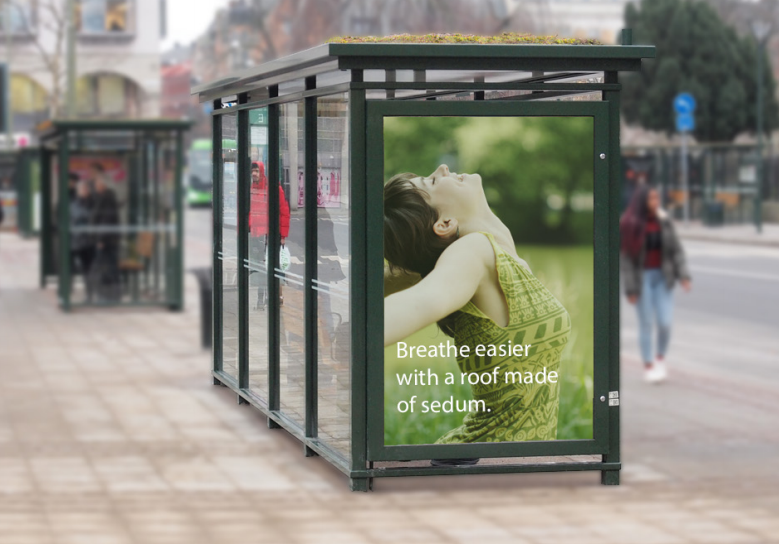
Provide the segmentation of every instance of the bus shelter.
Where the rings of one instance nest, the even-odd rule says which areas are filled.
[[[183,134],[191,126],[188,120],[53,120],[41,128],[40,166],[41,170],[41,253],[40,282],[43,289],[49,278],[56,277],[59,303],[63,310],[86,306],[128,306],[149,305],[178,310],[183,306]]]
[[[654,57],[654,46],[631,46],[629,30],[620,46],[590,44],[360,43],[340,39],[197,87],[192,92],[213,105],[214,383],[235,391],[239,404],[250,404],[265,414],[270,428],[283,428],[302,442],[305,456],[321,455],[350,478],[351,489],[367,491],[376,477],[452,474],[600,470],[603,484],[619,484],[619,217],[620,211],[619,72],[640,70],[642,59]],[[521,315],[503,328],[481,315],[485,329],[513,332],[488,350],[514,345],[511,375],[490,362],[492,350],[470,359],[444,352],[452,341],[433,323],[400,342],[387,342],[388,308],[403,280],[387,262],[387,183],[396,173],[418,171],[417,183],[431,183],[442,171],[450,183],[473,183],[478,169],[485,200],[512,233],[519,254],[532,256],[535,275],[569,310],[535,322],[506,296],[510,311]],[[537,364],[543,353],[560,373],[544,385],[517,386],[521,371],[533,368],[538,384],[548,376]],[[534,254],[529,244],[542,235],[549,244],[562,240],[573,245]],[[549,400],[525,420],[520,403],[531,404]],[[524,228],[523,218],[538,217],[538,228]],[[489,414],[501,402],[505,413]]]

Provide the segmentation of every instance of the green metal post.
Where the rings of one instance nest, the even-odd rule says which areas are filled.
[[[367,314],[367,274],[368,270],[366,232],[367,225],[366,124],[366,91],[362,89],[351,89],[349,93],[350,115],[349,119],[350,155],[350,209],[352,214],[350,228],[350,256],[352,268],[350,272],[350,303],[352,346],[351,359],[351,458],[350,466],[352,470],[365,470],[367,463],[367,332],[366,322]],[[370,484],[369,478],[350,478],[350,486],[352,490],[367,491]],[[352,83],[363,83],[363,70],[351,70]]]
[[[244,109],[237,112],[237,182],[236,186],[237,202],[237,223],[238,299],[238,389],[249,389],[249,325],[248,321],[249,313],[248,297],[249,293],[249,270],[246,262],[248,258],[248,223],[251,180],[249,140],[249,110]],[[248,94],[242,92],[238,97],[238,104],[245,104],[248,100]],[[242,404],[247,403],[239,394],[237,403]]]
[[[69,131],[64,131],[59,142],[59,166],[58,189],[58,222],[57,229],[58,233],[59,249],[58,283],[61,308],[65,311],[70,311],[71,280],[70,261],[70,229],[68,184],[70,144],[70,135]]]
[[[143,139],[151,142],[152,164],[151,178],[153,184],[151,208],[151,212],[155,222],[161,222],[160,205],[160,181],[159,177],[160,167],[160,148],[159,143],[155,138]],[[153,260],[153,285],[155,293],[159,293],[160,289],[160,263],[158,259]],[[165,239],[164,249],[165,260],[169,259],[169,249],[168,239],[169,233],[165,232]],[[167,293],[171,293],[171,287],[166,283],[165,288]],[[168,303],[173,299],[173,295],[169,295]],[[165,266],[170,266],[167,261]],[[164,218],[166,223],[168,218]]]
[[[212,264],[212,313],[213,319],[212,328],[213,372],[219,372],[223,371],[223,335],[222,312],[222,261],[220,256],[222,249],[223,215],[223,183],[222,138],[222,116],[212,115],[212,198],[213,218],[212,249],[213,247]],[[214,113],[218,112],[222,107],[221,99],[215,99],[213,103]],[[219,383],[214,377],[215,383]]]
[[[318,409],[317,405],[318,387],[317,376],[318,318],[317,314],[318,300],[318,292],[314,289],[317,277],[317,192],[318,173],[317,150],[317,97],[306,97],[304,104],[305,112],[304,116],[305,128],[304,132],[305,196],[304,208],[305,218],[305,268],[304,273],[305,297],[305,436],[312,438],[317,436]],[[312,76],[305,79],[306,90],[316,89],[316,77]],[[316,455],[312,449],[306,446],[304,450],[307,457]]]
[[[51,165],[53,153],[41,147],[41,172],[40,176],[41,198],[40,251],[40,273],[39,282],[41,290],[46,287],[47,279],[47,275],[52,266],[51,260],[52,248],[52,237],[53,233],[52,222],[52,170]]]
[[[279,218],[279,187],[281,183],[280,154],[280,107],[276,104],[268,106],[268,167],[267,171],[269,192],[269,215],[268,230],[269,234],[268,257],[266,272],[269,301],[268,308],[269,361],[268,370],[268,407],[270,411],[278,411],[280,407],[280,318],[279,295],[279,281],[275,273],[276,269],[279,265],[278,260],[280,241]],[[269,96],[273,98],[278,97],[278,85],[269,87]],[[267,423],[269,428],[280,428],[279,424],[269,417]]]
[[[183,129],[176,131],[176,155],[174,187],[175,197],[174,199],[177,223],[176,226],[176,255],[174,271],[176,290],[175,289],[174,310],[182,310],[184,303],[183,284],[184,235],[184,195],[183,188],[184,138]]]
[[[618,91],[605,91],[602,98],[609,103],[609,155],[609,239],[609,305],[610,309],[609,354],[609,391],[620,391],[619,357],[620,349],[619,314],[619,248],[620,244],[618,224],[619,223],[621,188],[620,183],[620,127],[619,123],[620,99]],[[609,408],[609,453],[602,456],[605,463],[619,463],[621,459],[620,454],[620,417],[619,406]],[[601,482],[605,485],[619,485],[619,471],[601,471]],[[605,83],[618,83],[618,72],[605,72]]]
[[[757,40],[757,48],[758,52],[757,59],[757,149],[756,179],[755,184],[754,209],[754,219],[756,228],[758,233],[762,233],[762,209],[763,163],[763,64],[765,44],[764,38]]]

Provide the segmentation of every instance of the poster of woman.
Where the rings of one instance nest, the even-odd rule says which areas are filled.
[[[591,118],[414,118],[385,119],[384,246],[385,270],[385,445],[529,441],[592,438],[593,306],[593,131]]]

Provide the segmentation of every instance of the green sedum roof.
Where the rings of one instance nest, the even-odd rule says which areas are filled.
[[[457,33],[416,35],[404,34],[399,34],[380,37],[368,36],[340,36],[329,39],[324,43],[403,43],[410,44],[415,43],[428,44],[541,44],[576,45],[603,45],[599,41],[592,39],[561,38],[556,35],[537,36],[530,34],[523,34],[511,32],[508,32],[493,36],[483,36]]]

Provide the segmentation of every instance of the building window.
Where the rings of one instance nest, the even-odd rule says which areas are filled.
[[[34,0],[16,0],[12,2],[6,0],[0,7],[0,33],[5,33],[7,24],[12,35],[29,35],[34,33],[35,27],[35,17]]]
[[[49,98],[44,88],[31,78],[23,74],[12,74],[10,81],[10,105],[13,116],[13,132],[32,132],[37,125],[49,118]]]
[[[93,116],[134,118],[140,116],[140,95],[138,87],[131,81],[119,75],[111,74],[96,74],[79,78],[77,82],[78,114],[87,117]]]
[[[77,0],[77,27],[81,35],[119,35],[131,33],[132,29],[130,23],[130,0]]]

